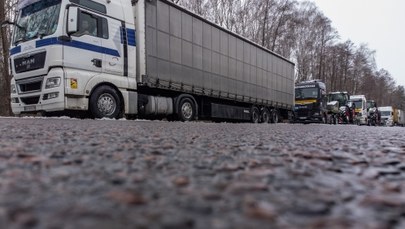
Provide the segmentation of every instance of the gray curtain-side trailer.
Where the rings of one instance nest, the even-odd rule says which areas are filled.
[[[247,120],[255,122],[277,121],[278,115],[282,115],[285,119],[291,112],[294,105],[294,63],[244,38],[205,19],[175,4],[165,0],[142,0],[135,2],[133,8],[136,22],[137,64],[137,72],[140,112],[147,114],[176,114],[181,120],[189,120],[182,113],[183,108],[190,108],[194,116],[188,118],[217,118]],[[182,107],[185,99],[189,107]],[[167,98],[174,99],[172,104]]]

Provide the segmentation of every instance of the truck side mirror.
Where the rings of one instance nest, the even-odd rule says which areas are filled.
[[[74,6],[70,6],[72,7],[69,7],[67,22],[67,31],[68,35],[70,35],[74,33],[78,32],[79,28],[78,18],[79,14],[79,8]]]

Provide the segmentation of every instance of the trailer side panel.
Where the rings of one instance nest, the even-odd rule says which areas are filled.
[[[164,0],[145,1],[146,15],[146,32],[145,36],[146,50],[146,77],[142,77],[143,83],[150,87],[163,88],[228,99],[290,109],[293,105],[294,83],[294,64],[287,60],[237,35],[214,24],[184,9]]]

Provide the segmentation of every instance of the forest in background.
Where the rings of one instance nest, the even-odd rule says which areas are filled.
[[[320,79],[326,83],[328,91],[347,91],[351,94],[364,94],[369,99],[374,99],[381,106],[391,105],[401,109],[405,109],[405,89],[403,85],[398,85],[388,70],[378,68],[374,57],[376,52],[366,44],[355,44],[350,40],[342,41],[338,32],[332,26],[331,20],[321,12],[313,2],[292,0],[170,0],[233,32],[241,35],[264,47],[289,59],[295,63],[296,73],[296,82],[314,79]],[[10,115],[10,77],[8,73],[8,49],[10,38],[10,27],[1,28],[0,43],[1,48],[0,67],[0,115]],[[12,18],[16,5],[17,0],[4,0],[4,4],[0,4],[0,22],[8,18]]]

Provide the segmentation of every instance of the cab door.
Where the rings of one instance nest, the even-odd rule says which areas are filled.
[[[103,31],[102,44],[106,51],[103,54],[102,65],[102,69],[103,73],[109,74],[117,76],[124,76],[124,61],[125,59],[124,46],[123,42],[125,41],[124,37],[125,33],[123,33],[122,25],[121,21],[115,19],[109,18],[110,19],[103,18],[102,23]]]
[[[71,40],[67,42],[64,42],[64,63],[66,67],[79,70],[81,71],[77,72],[87,78],[98,74],[102,72],[103,47],[102,46],[102,31],[99,30],[99,26],[101,19],[99,16],[92,12],[82,9],[78,9],[78,31],[70,36]]]
[[[64,64],[66,67],[66,85],[65,92],[68,94],[75,94],[82,95],[87,93],[86,88],[91,79],[103,73],[103,66],[105,66],[104,57],[106,55],[119,56],[119,52],[115,49],[110,47],[105,47],[104,40],[107,40],[108,34],[108,20],[100,14],[81,8],[76,8],[77,12],[77,17],[75,14],[71,17],[77,18],[77,31],[71,34],[69,41],[64,42]],[[69,11],[74,11],[72,7]]]

